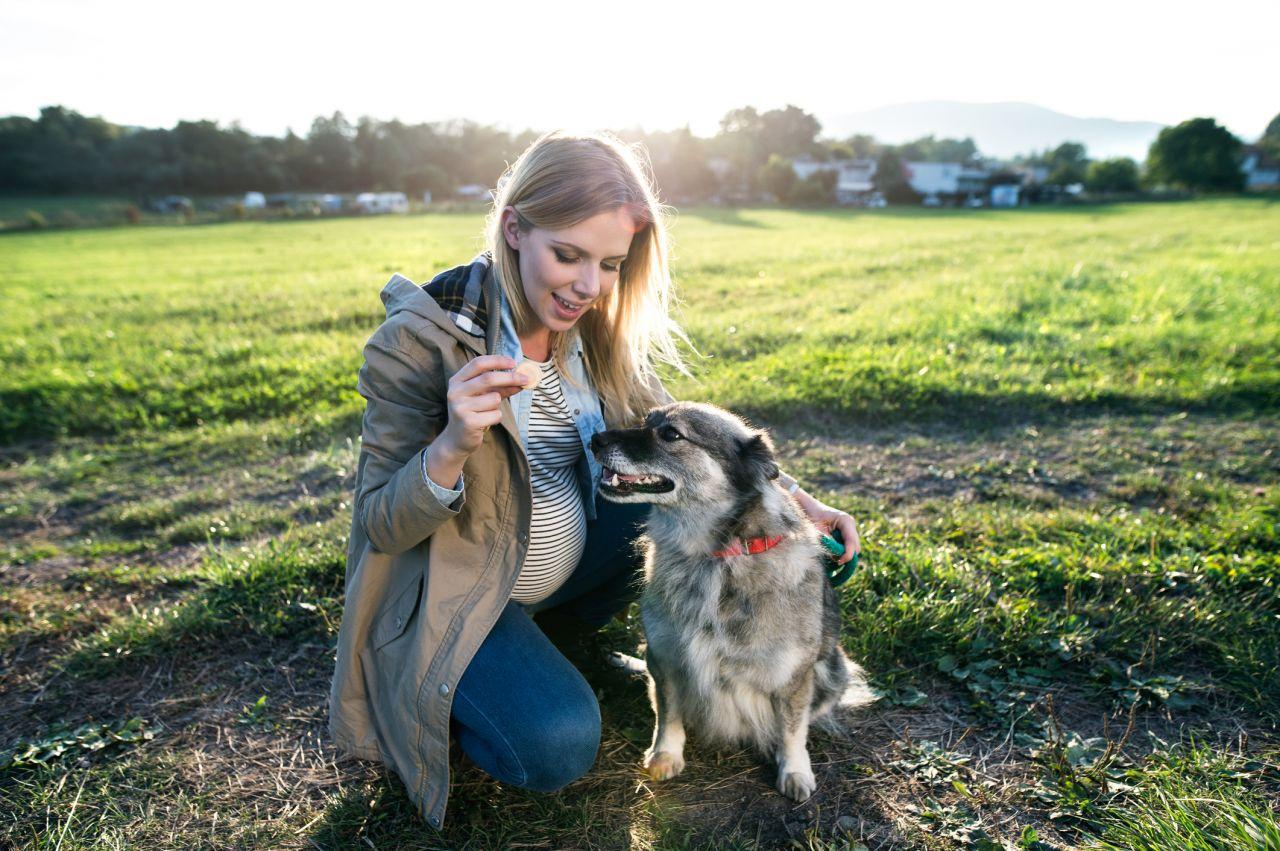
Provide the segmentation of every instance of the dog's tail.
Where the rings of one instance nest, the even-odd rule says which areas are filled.
[[[843,717],[850,712],[874,702],[879,696],[868,684],[865,671],[840,652],[839,657],[844,661],[847,677],[847,683],[842,693],[811,719],[813,725],[838,738],[848,739],[850,733]]]

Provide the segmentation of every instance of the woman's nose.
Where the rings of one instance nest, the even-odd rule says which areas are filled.
[[[593,300],[599,295],[599,271],[593,266],[587,266],[574,287],[575,294],[582,300]]]

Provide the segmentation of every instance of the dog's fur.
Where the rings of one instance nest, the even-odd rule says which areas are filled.
[[[816,788],[807,747],[808,726],[866,687],[861,669],[850,661],[839,644],[840,616],[835,594],[827,579],[818,532],[795,501],[775,480],[779,472],[770,438],[727,411],[705,404],[680,402],[651,411],[642,428],[610,430],[594,436],[591,450],[606,469],[600,493],[612,501],[653,503],[647,524],[645,582],[639,606],[646,635],[650,698],[656,715],[654,738],[644,763],[652,779],[667,779],[684,769],[685,725],[710,742],[753,745],[763,757],[778,762],[778,791],[801,802]],[[722,557],[712,555],[733,540],[779,536],[784,540],[761,553]]]

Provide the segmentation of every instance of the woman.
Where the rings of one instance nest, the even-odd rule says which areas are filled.
[[[554,132],[535,140],[502,177],[486,230],[488,249],[469,264],[441,273],[423,287],[395,274],[381,293],[388,317],[366,344],[357,388],[366,399],[346,576],[346,597],[331,695],[330,732],[343,751],[392,766],[430,825],[442,826],[447,796],[451,739],[481,768],[502,782],[550,792],[587,772],[598,748],[601,716],[592,690],[534,621],[591,633],[636,599],[640,561],[633,548],[643,507],[610,503],[596,496],[602,470],[586,446],[599,430],[636,425],[650,408],[672,401],[654,372],[659,362],[686,372],[675,343],[682,333],[667,315],[671,295],[664,216],[641,161],[633,150],[612,136]],[[784,474],[781,478],[820,529],[840,528],[853,552],[859,545],[852,518],[811,498]]]

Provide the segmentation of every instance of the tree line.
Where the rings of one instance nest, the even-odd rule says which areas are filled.
[[[226,195],[244,192],[395,190],[446,197],[463,184],[489,185],[539,133],[531,129],[516,134],[468,120],[413,124],[362,117],[353,124],[340,112],[314,119],[305,137],[289,131],[282,137],[252,135],[236,124],[224,127],[213,121],[180,121],[172,129],[125,127],[60,106],[48,106],[34,119],[23,116],[0,117],[0,191],[48,193],[120,193],[138,196],[173,193]],[[667,199],[682,203],[717,198],[748,200],[767,192],[789,203],[825,203],[833,196],[834,174],[820,171],[803,181],[785,177],[793,160],[873,159],[877,162],[878,184],[892,200],[904,200],[904,161],[979,163],[983,160],[974,140],[926,137],[900,145],[886,145],[863,133],[843,139],[823,139],[817,118],[790,104],[767,112],[748,106],[726,112],[712,138],[698,138],[687,128],[649,133],[637,129],[614,131],[625,140],[643,143],[650,154],[656,180]],[[1052,184],[1082,183],[1099,191],[1131,191],[1146,183],[1193,189],[1238,189],[1240,141],[1211,119],[1200,118],[1163,130],[1151,149],[1144,173],[1132,159],[1090,161],[1082,144],[1068,141],[1055,149],[1015,159],[1011,166],[1045,166]],[[1280,151],[1280,116],[1276,116],[1261,143]]]

